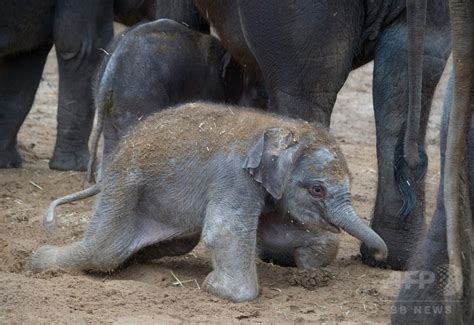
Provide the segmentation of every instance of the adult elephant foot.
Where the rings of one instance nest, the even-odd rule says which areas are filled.
[[[425,228],[423,224],[415,231],[412,229],[407,230],[396,228],[392,228],[372,227],[375,232],[382,238],[383,238],[388,248],[388,255],[386,260],[382,261],[377,261],[374,257],[374,251],[362,243],[360,250],[363,263],[367,265],[375,267],[388,268],[395,270],[405,270],[408,262],[422,235],[421,235],[420,230]]]
[[[424,176],[427,164],[427,157],[422,146],[419,147],[421,162],[415,169],[409,168],[403,157],[403,146],[400,137],[382,138],[377,145],[379,166],[379,175],[374,213],[371,224],[372,229],[384,240],[388,248],[388,255],[385,261],[375,261],[374,252],[364,245],[361,246],[362,261],[367,265],[388,268],[396,270],[405,270],[408,262],[425,232],[424,203]]]
[[[378,144],[379,175],[374,213],[371,223],[372,228],[386,243],[388,250],[388,257],[383,261],[377,261],[374,257],[374,252],[363,244],[361,248],[362,261],[367,265],[388,268],[396,270],[404,270],[420,239],[425,234],[424,201],[424,175],[427,164],[427,157],[422,147],[420,146],[421,163],[416,169],[412,169],[407,166],[402,155],[402,147],[400,139],[394,139],[384,138]]]
[[[16,149],[11,150],[1,151],[0,152],[0,168],[18,168],[22,167],[22,159],[19,153]]]
[[[388,159],[384,159],[384,154],[380,154],[378,160],[383,162],[379,165],[380,171],[376,201],[371,227],[386,243],[388,250],[388,257],[382,261],[377,261],[374,257],[374,251],[362,244],[360,249],[363,261],[366,265],[400,270],[405,270],[409,260],[417,247],[420,240],[425,233],[426,226],[424,215],[424,181],[423,176],[415,177],[409,176],[410,172],[401,166],[393,156]],[[400,157],[398,144],[393,152],[395,157]],[[386,162],[395,160],[392,165]],[[427,156],[423,154],[423,162]]]
[[[88,149],[83,149],[78,151],[70,152],[61,151],[56,148],[53,155],[49,163],[49,168],[52,169],[64,171],[72,170],[75,171],[83,171],[87,170],[87,166],[89,159],[89,154]]]

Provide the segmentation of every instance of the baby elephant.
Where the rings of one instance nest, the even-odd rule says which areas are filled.
[[[341,227],[376,251],[379,259],[387,256],[387,247],[381,238],[358,217],[352,206],[348,170],[345,160],[334,139],[323,129],[306,122],[232,106],[191,103],[151,115],[131,131],[118,146],[115,154],[99,183],[101,188],[95,212],[82,240],[63,247],[43,246],[33,253],[32,264],[34,269],[41,270],[57,267],[66,269],[107,271],[115,269],[135,253],[149,253],[151,258],[189,253],[201,238],[212,253],[213,270],[207,277],[204,284],[208,291],[216,295],[236,302],[254,299],[259,293],[255,261],[258,240],[265,256],[279,258],[292,252],[295,264],[305,265],[315,250],[306,250],[304,245],[315,245],[319,234],[324,231],[338,232]]]
[[[263,85],[258,79],[243,69],[220,44],[216,38],[190,29],[177,22],[167,19],[163,19],[135,27],[116,37],[101,65],[96,82],[95,102],[97,107],[98,125],[93,136],[91,152],[92,152],[87,181],[92,182],[98,142],[102,131],[104,135],[103,170],[109,161],[109,157],[121,137],[136,123],[145,116],[170,106],[195,101],[224,102],[244,106],[261,107],[266,104],[266,97]]]

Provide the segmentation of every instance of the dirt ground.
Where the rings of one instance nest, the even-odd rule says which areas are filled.
[[[402,274],[398,272],[371,268],[362,264],[359,257],[359,241],[343,233],[342,244],[336,261],[318,274],[304,278],[291,269],[258,262],[258,271],[261,293],[255,301],[237,304],[223,301],[201,290],[199,286],[211,268],[209,256],[202,245],[186,256],[162,259],[146,264],[136,264],[109,274],[66,273],[61,271],[37,273],[31,271],[29,263],[32,250],[45,243],[56,244],[68,243],[80,237],[92,211],[94,203],[93,199],[62,207],[58,211],[59,226],[54,234],[48,235],[40,225],[50,200],[80,189],[83,173],[53,171],[48,169],[48,160],[52,153],[56,132],[56,107],[58,84],[56,60],[53,52],[49,58],[34,106],[20,132],[19,141],[25,165],[22,169],[0,170],[0,323],[99,323],[134,324],[202,322],[211,323],[235,322],[252,323],[353,323],[376,324],[389,322],[390,305],[396,294]],[[348,160],[353,177],[353,194],[355,207],[368,223],[374,203],[377,173],[375,149],[375,134],[372,105],[372,65],[368,65],[352,73],[339,95],[332,122],[332,131],[337,137]],[[426,181],[427,187],[427,216],[433,211],[439,172],[438,136],[443,92],[439,90],[435,98],[427,139],[427,149],[430,160]],[[184,286],[177,285],[175,277],[179,278]],[[439,89],[444,89],[445,77]]]

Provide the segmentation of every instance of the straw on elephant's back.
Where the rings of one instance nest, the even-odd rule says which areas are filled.
[[[190,103],[179,107],[158,112],[148,117],[128,134],[119,145],[112,163],[115,167],[128,166],[132,160],[137,162],[142,167],[161,165],[170,159],[191,158],[207,159],[217,153],[238,150],[244,153],[248,147],[248,142],[264,132],[264,130],[275,127],[288,129],[298,138],[318,139],[315,141],[308,141],[319,146],[328,146],[338,151],[335,141],[326,130],[317,127],[303,120],[290,119],[246,108],[241,108],[229,106],[195,103]]]

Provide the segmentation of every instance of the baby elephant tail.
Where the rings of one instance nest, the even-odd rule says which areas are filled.
[[[54,211],[57,206],[76,201],[84,199],[95,195],[99,193],[101,189],[100,187],[100,183],[98,183],[84,190],[67,195],[59,198],[55,200],[50,204],[46,215],[43,221],[43,225],[47,230],[51,232],[54,228],[55,222],[55,216]]]

